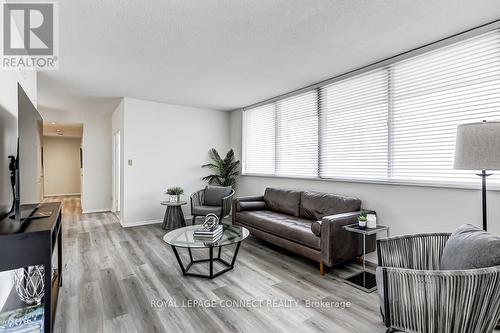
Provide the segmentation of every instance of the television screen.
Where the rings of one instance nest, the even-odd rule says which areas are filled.
[[[33,104],[20,85],[18,85],[18,158],[17,156],[18,172],[16,182],[16,220],[21,223],[32,214],[42,200],[43,194],[42,146],[43,134],[43,120]]]

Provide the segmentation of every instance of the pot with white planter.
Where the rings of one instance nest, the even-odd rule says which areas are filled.
[[[172,187],[167,189],[165,192],[165,194],[169,195],[169,201],[174,203],[178,203],[181,201],[180,198],[184,191],[181,187],[175,186],[177,187]]]
[[[358,224],[360,229],[366,229],[367,221],[367,213],[365,211],[361,211],[358,217]]]

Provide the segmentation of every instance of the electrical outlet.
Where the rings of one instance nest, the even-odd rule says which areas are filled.
[[[131,159],[128,160],[128,165],[131,166],[133,165],[133,160]]]

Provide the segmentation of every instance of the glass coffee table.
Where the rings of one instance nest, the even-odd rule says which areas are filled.
[[[233,269],[237,256],[241,242],[249,235],[249,231],[244,227],[222,224],[223,228],[223,234],[221,238],[215,242],[209,242],[192,238],[194,231],[200,227],[199,225],[183,227],[169,232],[163,237],[163,241],[171,246],[182,272],[186,276],[193,276],[212,279],[232,269]],[[232,258],[229,262],[220,257],[222,248],[229,245],[236,245]],[[193,265],[209,262],[209,274],[193,273],[189,272]],[[207,249],[209,257],[205,259],[193,259],[192,249]],[[189,263],[185,267],[178,252],[178,248],[184,248],[188,250],[189,258]],[[220,263],[224,268],[214,273],[214,262]],[[217,249],[217,256],[214,258],[214,249]]]

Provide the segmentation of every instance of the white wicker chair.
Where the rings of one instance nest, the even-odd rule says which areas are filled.
[[[377,286],[383,290],[383,302],[381,306],[381,310],[385,324],[388,328],[387,332],[396,331],[432,333],[444,333],[448,332],[459,333],[480,333],[493,331],[500,317],[500,266],[477,269],[439,271],[439,264],[444,247],[450,235],[434,233],[394,237],[378,240],[377,245],[379,266],[382,272],[382,283]]]

